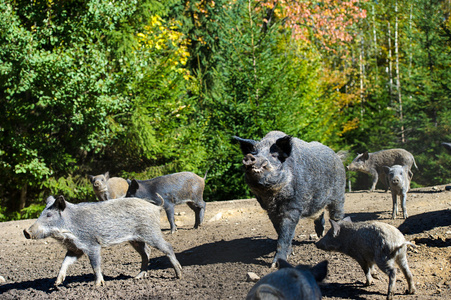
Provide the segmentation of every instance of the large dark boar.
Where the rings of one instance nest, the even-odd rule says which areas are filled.
[[[138,198],[120,198],[107,201],[73,204],[66,201],[62,195],[56,198],[49,196],[47,200],[47,205],[35,223],[29,228],[24,230],[24,234],[27,239],[40,239],[52,237],[59,241],[67,248],[67,252],[56,280],[55,285],[61,284],[65,280],[67,268],[84,254],[88,256],[96,278],[94,283],[98,286],[104,284],[104,279],[101,270],[101,248],[110,246],[128,241],[142,257],[141,272],[135,278],[144,278],[148,276],[147,272],[150,250],[149,246],[155,247],[167,255],[174,268],[177,277],[181,279],[182,269],[175,255],[172,246],[163,239],[160,227],[160,207]]]
[[[163,205],[171,228],[171,233],[174,233],[177,229],[174,218],[174,207],[179,204],[186,203],[195,213],[195,221],[194,228],[197,228],[202,223],[205,211],[206,204],[203,199],[203,193],[205,185],[205,179],[191,172],[182,172],[161,176],[148,180],[137,180],[133,179],[126,194],[126,197],[134,197],[153,200],[160,199],[157,193],[165,200]]]
[[[308,143],[297,138],[291,137],[280,131],[271,131],[260,141],[233,137],[240,142],[241,150],[245,156],[243,160],[246,181],[251,190],[255,195],[262,208],[266,210],[271,221],[278,235],[277,251],[272,264],[274,266],[278,259],[286,260],[291,251],[291,244],[297,223],[301,217],[316,217],[315,224],[315,230],[319,237],[324,233],[324,213],[320,214],[326,206],[329,211],[330,217],[335,220],[340,220],[344,217],[345,184],[346,179],[344,166],[341,160],[333,150],[317,142]]]
[[[387,150],[383,150],[372,153],[365,152],[362,154],[358,154],[356,158],[346,167],[351,171],[359,171],[371,175],[373,180],[370,191],[374,191],[378,180],[385,186],[385,190],[388,190],[389,185],[384,168],[385,165],[389,167],[396,165],[407,166],[410,171],[413,164],[418,169],[413,155],[409,152],[403,149],[389,149]]]
[[[265,276],[256,283],[249,292],[245,300],[260,300],[283,299],[317,300],[322,298],[321,292],[318,286],[317,282],[321,282],[327,275],[327,268],[328,262],[324,261],[314,266],[299,265],[295,267],[292,266],[284,260],[278,260],[279,270]]]

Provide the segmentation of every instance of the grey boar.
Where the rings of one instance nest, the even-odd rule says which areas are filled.
[[[387,150],[383,150],[372,153],[365,152],[362,154],[358,154],[354,160],[346,167],[350,171],[359,171],[371,175],[373,180],[370,191],[375,191],[378,180],[384,185],[386,192],[389,186],[384,170],[384,166],[390,166],[396,165],[407,166],[411,170],[413,164],[418,169],[413,155],[409,152],[403,149],[389,149]]]
[[[315,217],[315,230],[318,236],[322,236],[324,229],[324,208],[328,209],[330,218],[338,220],[344,217],[345,184],[346,182],[344,165],[338,156],[332,149],[317,142],[308,143],[279,131],[271,131],[260,141],[235,137],[239,142],[244,157],[242,162],[244,167],[245,180],[263,209],[265,209],[278,235],[277,250],[272,264],[273,268],[279,258],[286,260],[291,253],[291,245],[297,223],[301,217]]]
[[[194,228],[198,228],[203,221],[206,205],[203,199],[203,193],[205,185],[205,177],[203,178],[191,172],[182,172],[161,176],[148,180],[132,180],[125,197],[135,197],[145,199],[157,199],[157,192],[164,200],[163,206],[166,212],[167,218],[170,224],[171,233],[174,233],[177,229],[174,218],[174,207],[185,202],[195,213],[195,221]]]
[[[443,142],[442,145],[445,149],[451,153],[451,143],[449,143]]]
[[[389,276],[389,284],[388,288],[387,299],[393,299],[396,277],[395,261],[399,266],[407,281],[409,294],[415,294],[415,288],[413,278],[407,262],[407,245],[412,243],[406,241],[403,235],[397,228],[385,223],[374,221],[353,223],[349,217],[337,222],[330,220],[332,227],[323,238],[316,243],[317,248],[328,251],[333,251],[345,254],[356,260],[362,268],[366,276],[366,286],[373,284],[374,265],[375,264],[385,273]]]
[[[324,261],[312,267],[303,265],[299,265],[295,267],[292,266],[284,260],[278,260],[279,270],[265,276],[256,283],[249,292],[245,300],[295,299],[312,300],[322,299],[322,295],[317,283],[322,281],[327,275],[327,266],[328,262]]]
[[[391,167],[384,166],[384,169],[386,173],[389,184],[393,202],[393,206],[392,219],[395,219],[398,213],[398,196],[400,197],[403,213],[403,217],[405,220],[408,216],[406,206],[407,193],[410,188],[410,181],[412,177],[412,173],[410,169],[405,166],[395,165]]]
[[[65,280],[67,268],[85,253],[88,257],[96,277],[95,286],[105,285],[101,270],[101,248],[128,241],[141,256],[142,260],[140,273],[135,278],[142,278],[147,277],[147,272],[150,250],[149,246],[155,247],[167,256],[172,264],[177,277],[181,279],[182,269],[175,255],[172,246],[163,239],[160,227],[160,207],[138,198],[120,198],[107,201],[75,204],[65,201],[63,196],[54,197],[50,196],[47,200],[46,206],[37,220],[30,228],[24,230],[24,234],[27,239],[40,239],[51,237],[59,241],[67,248],[67,252],[56,280],[55,285],[61,284]]]
[[[129,184],[125,179],[118,177],[109,177],[109,172],[104,173],[106,174],[96,175],[97,176],[89,175],[88,177],[91,182],[93,186],[94,191],[97,197],[101,201],[107,201],[105,200],[120,198],[125,197]]]

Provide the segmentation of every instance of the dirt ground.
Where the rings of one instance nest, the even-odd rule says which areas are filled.
[[[276,234],[266,214],[254,199],[207,203],[206,215],[203,225],[198,230],[193,229],[194,215],[186,205],[177,206],[176,222],[179,229],[173,236],[169,232],[169,224],[163,211],[161,215],[161,224],[165,239],[173,245],[177,257],[183,267],[183,279],[177,279],[168,259],[157,250],[153,250],[149,268],[149,279],[134,280],[140,268],[140,256],[127,243],[104,249],[102,253],[102,267],[106,285],[98,288],[93,286],[94,275],[86,255],[70,267],[65,281],[62,286],[54,287],[54,283],[65,253],[64,248],[53,239],[37,240],[27,240],[21,232],[35,221],[29,220],[0,223],[0,274],[6,281],[0,284],[0,299],[243,299],[255,283],[246,281],[248,271],[262,277],[271,272],[270,265],[276,249]],[[408,260],[417,288],[416,295],[404,295],[407,285],[402,273],[398,272],[394,299],[451,299],[451,191],[445,191],[445,186],[413,189],[408,195],[407,207],[409,219],[391,219],[391,195],[380,190],[372,193],[363,191],[347,193],[345,206],[346,212],[354,221],[379,220],[396,226],[418,247],[408,250]],[[363,272],[355,261],[339,253],[330,253],[317,249],[313,243],[317,240],[312,220],[304,219],[299,222],[293,242],[293,255],[288,258],[291,264],[315,264],[325,259],[329,260],[328,277],[320,286],[324,299],[384,299],[388,286],[388,277],[379,271],[379,277],[372,286],[364,287],[365,277]]]

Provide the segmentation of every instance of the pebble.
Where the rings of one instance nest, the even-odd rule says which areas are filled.
[[[247,278],[246,281],[249,282],[256,282],[261,279],[260,278],[257,274],[256,274],[252,272],[248,272],[247,274]]]
[[[2,276],[0,276],[0,283],[5,283],[6,281],[4,277]]]

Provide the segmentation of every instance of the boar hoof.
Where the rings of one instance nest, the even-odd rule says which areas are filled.
[[[148,278],[148,273],[145,271],[143,271],[139,273],[135,278],[136,279],[141,279]]]

